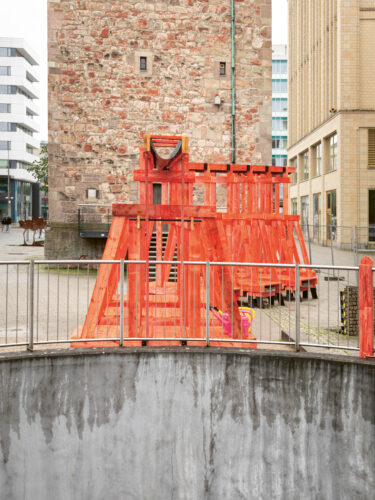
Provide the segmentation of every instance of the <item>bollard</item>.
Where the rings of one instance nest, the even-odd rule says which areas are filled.
[[[360,358],[373,357],[374,326],[374,315],[373,292],[373,279],[372,272],[373,262],[370,257],[363,257],[359,266],[359,332]]]

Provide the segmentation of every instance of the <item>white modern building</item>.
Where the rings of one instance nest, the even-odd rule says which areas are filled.
[[[40,145],[39,140],[35,135],[40,131],[38,122],[39,110],[37,103],[40,95],[35,83],[39,82],[37,57],[34,52],[23,39],[0,37],[0,219],[10,214],[12,221],[23,220],[33,217],[38,217],[40,213],[40,201],[39,186],[32,175],[27,169],[37,158]]]
[[[278,166],[287,166],[287,161],[288,124],[288,68],[287,45],[273,45],[272,50],[272,164]]]

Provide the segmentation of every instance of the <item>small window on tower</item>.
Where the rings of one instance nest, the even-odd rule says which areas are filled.
[[[220,76],[225,76],[226,74],[226,62],[220,62]]]
[[[143,71],[147,71],[147,58],[148,57],[142,56],[140,58],[140,70]]]

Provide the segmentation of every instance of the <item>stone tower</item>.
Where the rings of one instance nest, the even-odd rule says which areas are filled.
[[[143,133],[187,135],[190,139],[190,156],[193,161],[231,162],[234,153],[236,163],[266,164],[271,162],[271,0],[156,0],[113,0],[48,0],[49,18],[49,193],[50,227],[46,239],[46,255],[49,259],[101,255],[101,241],[79,238],[77,230],[78,204],[87,203],[109,204],[117,200],[138,202],[137,185],[132,182],[132,171],[138,164],[138,153]],[[232,53],[235,67],[232,71]]]

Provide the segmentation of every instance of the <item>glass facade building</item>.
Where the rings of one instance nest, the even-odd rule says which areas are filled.
[[[287,166],[287,161],[288,124],[288,70],[287,49],[287,45],[273,45],[272,50],[272,164],[276,166]]]

